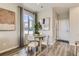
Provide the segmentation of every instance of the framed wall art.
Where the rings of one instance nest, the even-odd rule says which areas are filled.
[[[11,11],[1,8],[0,9],[0,31],[15,30],[15,12]]]
[[[46,17],[46,18],[41,19],[42,29],[45,30],[50,30],[50,17]]]

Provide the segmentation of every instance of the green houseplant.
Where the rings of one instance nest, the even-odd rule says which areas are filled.
[[[35,30],[35,34],[40,34],[39,31],[40,29],[41,31],[42,27],[40,23],[41,22],[37,22],[37,24],[36,22],[34,26]]]

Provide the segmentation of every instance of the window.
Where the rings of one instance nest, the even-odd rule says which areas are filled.
[[[24,16],[23,14],[24,21],[23,19],[24,25],[24,34],[33,34],[34,30],[34,15],[32,13],[25,11],[24,12]]]

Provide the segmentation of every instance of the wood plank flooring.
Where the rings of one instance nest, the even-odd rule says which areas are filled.
[[[50,51],[46,53],[44,53],[48,50],[46,50],[39,55],[42,56],[73,56],[74,55],[73,52],[74,52],[73,49],[71,51],[71,46],[68,45],[70,44],[63,42],[56,42],[53,46],[48,49]]]
[[[48,48],[47,48],[37,55],[38,56],[73,56],[74,54],[74,50],[71,45],[70,47],[69,44],[64,42],[57,42],[52,46],[51,46]],[[28,56],[27,51],[28,53],[27,48],[22,48],[20,49],[13,50],[11,51],[0,55],[3,56]],[[32,54],[31,56],[33,56]]]

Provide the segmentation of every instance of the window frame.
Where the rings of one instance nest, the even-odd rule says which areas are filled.
[[[25,25],[24,20],[24,16],[25,14],[28,15],[28,27],[27,32],[28,30],[27,34],[31,34],[28,32],[30,32],[29,28],[30,30],[29,26],[30,28],[30,22],[29,17],[30,15],[33,19],[33,26],[34,28],[35,20],[35,14],[25,10],[23,10],[23,29],[25,32],[24,23]],[[33,35],[35,30],[33,27]],[[24,32],[24,34],[25,34],[25,33]]]

